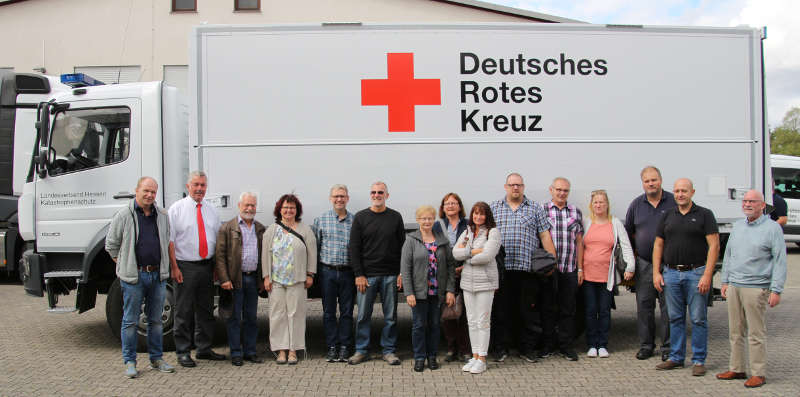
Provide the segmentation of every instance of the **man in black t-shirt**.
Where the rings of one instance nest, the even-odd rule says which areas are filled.
[[[385,324],[381,335],[382,357],[389,365],[400,365],[400,360],[395,354],[397,339],[396,321],[398,279],[401,251],[405,238],[404,222],[399,212],[386,207],[386,201],[389,196],[387,185],[383,182],[372,183],[370,194],[371,206],[358,212],[354,217],[349,244],[351,264],[355,278],[357,292],[356,301],[358,308],[356,324],[355,353],[347,362],[353,366],[369,359],[370,327],[373,305],[377,294],[380,293]]]
[[[707,299],[711,285],[714,268],[719,252],[719,234],[716,219],[711,211],[693,203],[692,198],[695,192],[692,182],[683,177],[675,182],[673,192],[677,208],[666,212],[658,224],[653,250],[653,282],[656,289],[665,292],[670,322],[670,338],[671,352],[668,360],[655,367],[660,370],[669,370],[684,366],[686,339],[686,310],[688,309],[692,325],[692,376],[702,376],[706,373],[705,362],[707,354]],[[663,277],[660,269],[663,261],[664,267]]]
[[[785,227],[788,220],[788,207],[787,203],[777,192],[773,190],[773,204],[774,210],[770,214],[770,218],[778,223],[781,227]]]

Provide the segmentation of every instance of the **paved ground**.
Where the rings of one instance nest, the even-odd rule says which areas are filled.
[[[104,314],[105,296],[98,297],[97,308],[84,314],[47,314],[45,299],[26,296],[18,283],[7,280],[0,283],[0,396],[63,395],[152,395],[235,396],[275,394],[298,395],[548,395],[576,395],[592,393],[596,395],[673,396],[677,394],[752,395],[799,395],[800,379],[794,371],[800,345],[798,306],[800,302],[800,249],[790,247],[788,284],[779,307],[768,311],[768,384],[756,391],[744,389],[741,381],[717,381],[712,374],[726,370],[729,352],[726,303],[719,302],[709,310],[709,374],[699,378],[690,376],[690,368],[663,372],[652,369],[659,361],[655,357],[642,362],[633,358],[637,350],[634,297],[626,292],[617,298],[618,309],[613,312],[609,359],[589,359],[582,355],[579,362],[570,362],[555,356],[531,365],[514,357],[502,364],[492,363],[487,373],[478,376],[461,373],[460,365],[446,364],[438,371],[413,372],[410,350],[410,312],[405,304],[400,306],[400,357],[404,360],[401,367],[390,367],[378,359],[356,366],[326,363],[321,357],[324,353],[320,303],[313,302],[308,328],[310,357],[295,367],[279,366],[272,362],[234,367],[228,362],[201,361],[195,369],[178,368],[176,375],[146,371],[147,357],[139,355],[140,378],[132,380],[124,378],[118,339],[110,333]],[[260,320],[259,352],[266,350],[267,321],[266,300],[260,300]],[[227,353],[223,325],[218,323],[215,350]],[[583,351],[584,340],[576,341],[577,350]],[[175,354],[167,353],[167,361],[175,363]],[[376,308],[376,326],[380,310]]]

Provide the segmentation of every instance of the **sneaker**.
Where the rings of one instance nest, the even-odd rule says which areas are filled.
[[[401,361],[400,360],[395,354],[396,353],[390,352],[392,353],[387,353],[383,355],[383,360],[387,362],[389,365],[393,365],[393,366],[397,365],[401,365]]]
[[[150,369],[155,370],[157,370],[164,373],[173,373],[175,372],[175,368],[169,364],[167,363],[162,359],[157,359],[159,360],[151,361],[150,365]]]
[[[561,349],[560,353],[564,358],[570,361],[578,361],[578,356],[576,352],[572,349],[571,348],[569,349]]]
[[[606,348],[601,347],[601,348],[598,349],[598,356],[601,358],[607,358],[609,357],[609,353]]]
[[[553,355],[554,354],[554,350],[549,348],[546,348],[538,352],[537,356],[539,357],[537,358],[547,358]]]
[[[125,376],[132,379],[132,378],[136,378],[138,376],[138,372],[136,369],[136,362],[132,361],[130,361],[125,363]]]
[[[329,347],[329,348],[325,358],[326,362],[333,363],[331,362],[336,362],[338,359],[338,354],[337,350],[335,346],[334,346]]]
[[[472,367],[476,362],[481,361],[474,358],[472,358],[462,367],[462,371],[465,372],[470,372],[470,371]]]
[[[348,362],[348,359],[350,356],[348,348],[344,346],[342,346],[339,351],[339,355],[337,359],[338,363],[339,362],[345,363]]]
[[[369,359],[368,355],[363,353],[357,352],[354,355],[349,358],[348,363],[350,365],[356,365],[366,361]]]
[[[476,360],[476,361],[470,369],[469,373],[474,374],[480,374],[486,371],[487,369],[487,365],[485,361],[480,360]]]
[[[589,349],[587,353],[587,356],[592,358],[596,358],[598,354],[598,350],[595,348],[593,347]]]
[[[519,357],[524,360],[530,363],[534,363],[538,362],[537,354],[535,352],[531,353],[520,353]]]
[[[508,351],[506,350],[499,350],[501,351],[496,352],[494,356],[495,356],[494,359],[495,362],[504,362],[505,360],[508,356]]]

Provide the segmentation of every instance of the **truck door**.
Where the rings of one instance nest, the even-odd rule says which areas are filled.
[[[112,101],[84,101],[71,103],[65,110],[62,106],[53,116],[51,132],[47,144],[46,176],[38,173],[36,187],[36,220],[37,248],[39,252],[83,254],[92,249],[103,237],[113,215],[133,198],[135,185],[141,172],[140,99],[122,99]],[[55,263],[48,263],[48,270],[82,270],[79,263],[69,260],[68,268],[64,268]],[[83,255],[75,255],[76,260]]]

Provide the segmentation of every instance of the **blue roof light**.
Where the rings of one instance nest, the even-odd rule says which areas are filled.
[[[79,87],[104,85],[106,84],[102,82],[82,73],[74,73],[70,74],[63,74],[60,76],[61,82],[74,88]]]

